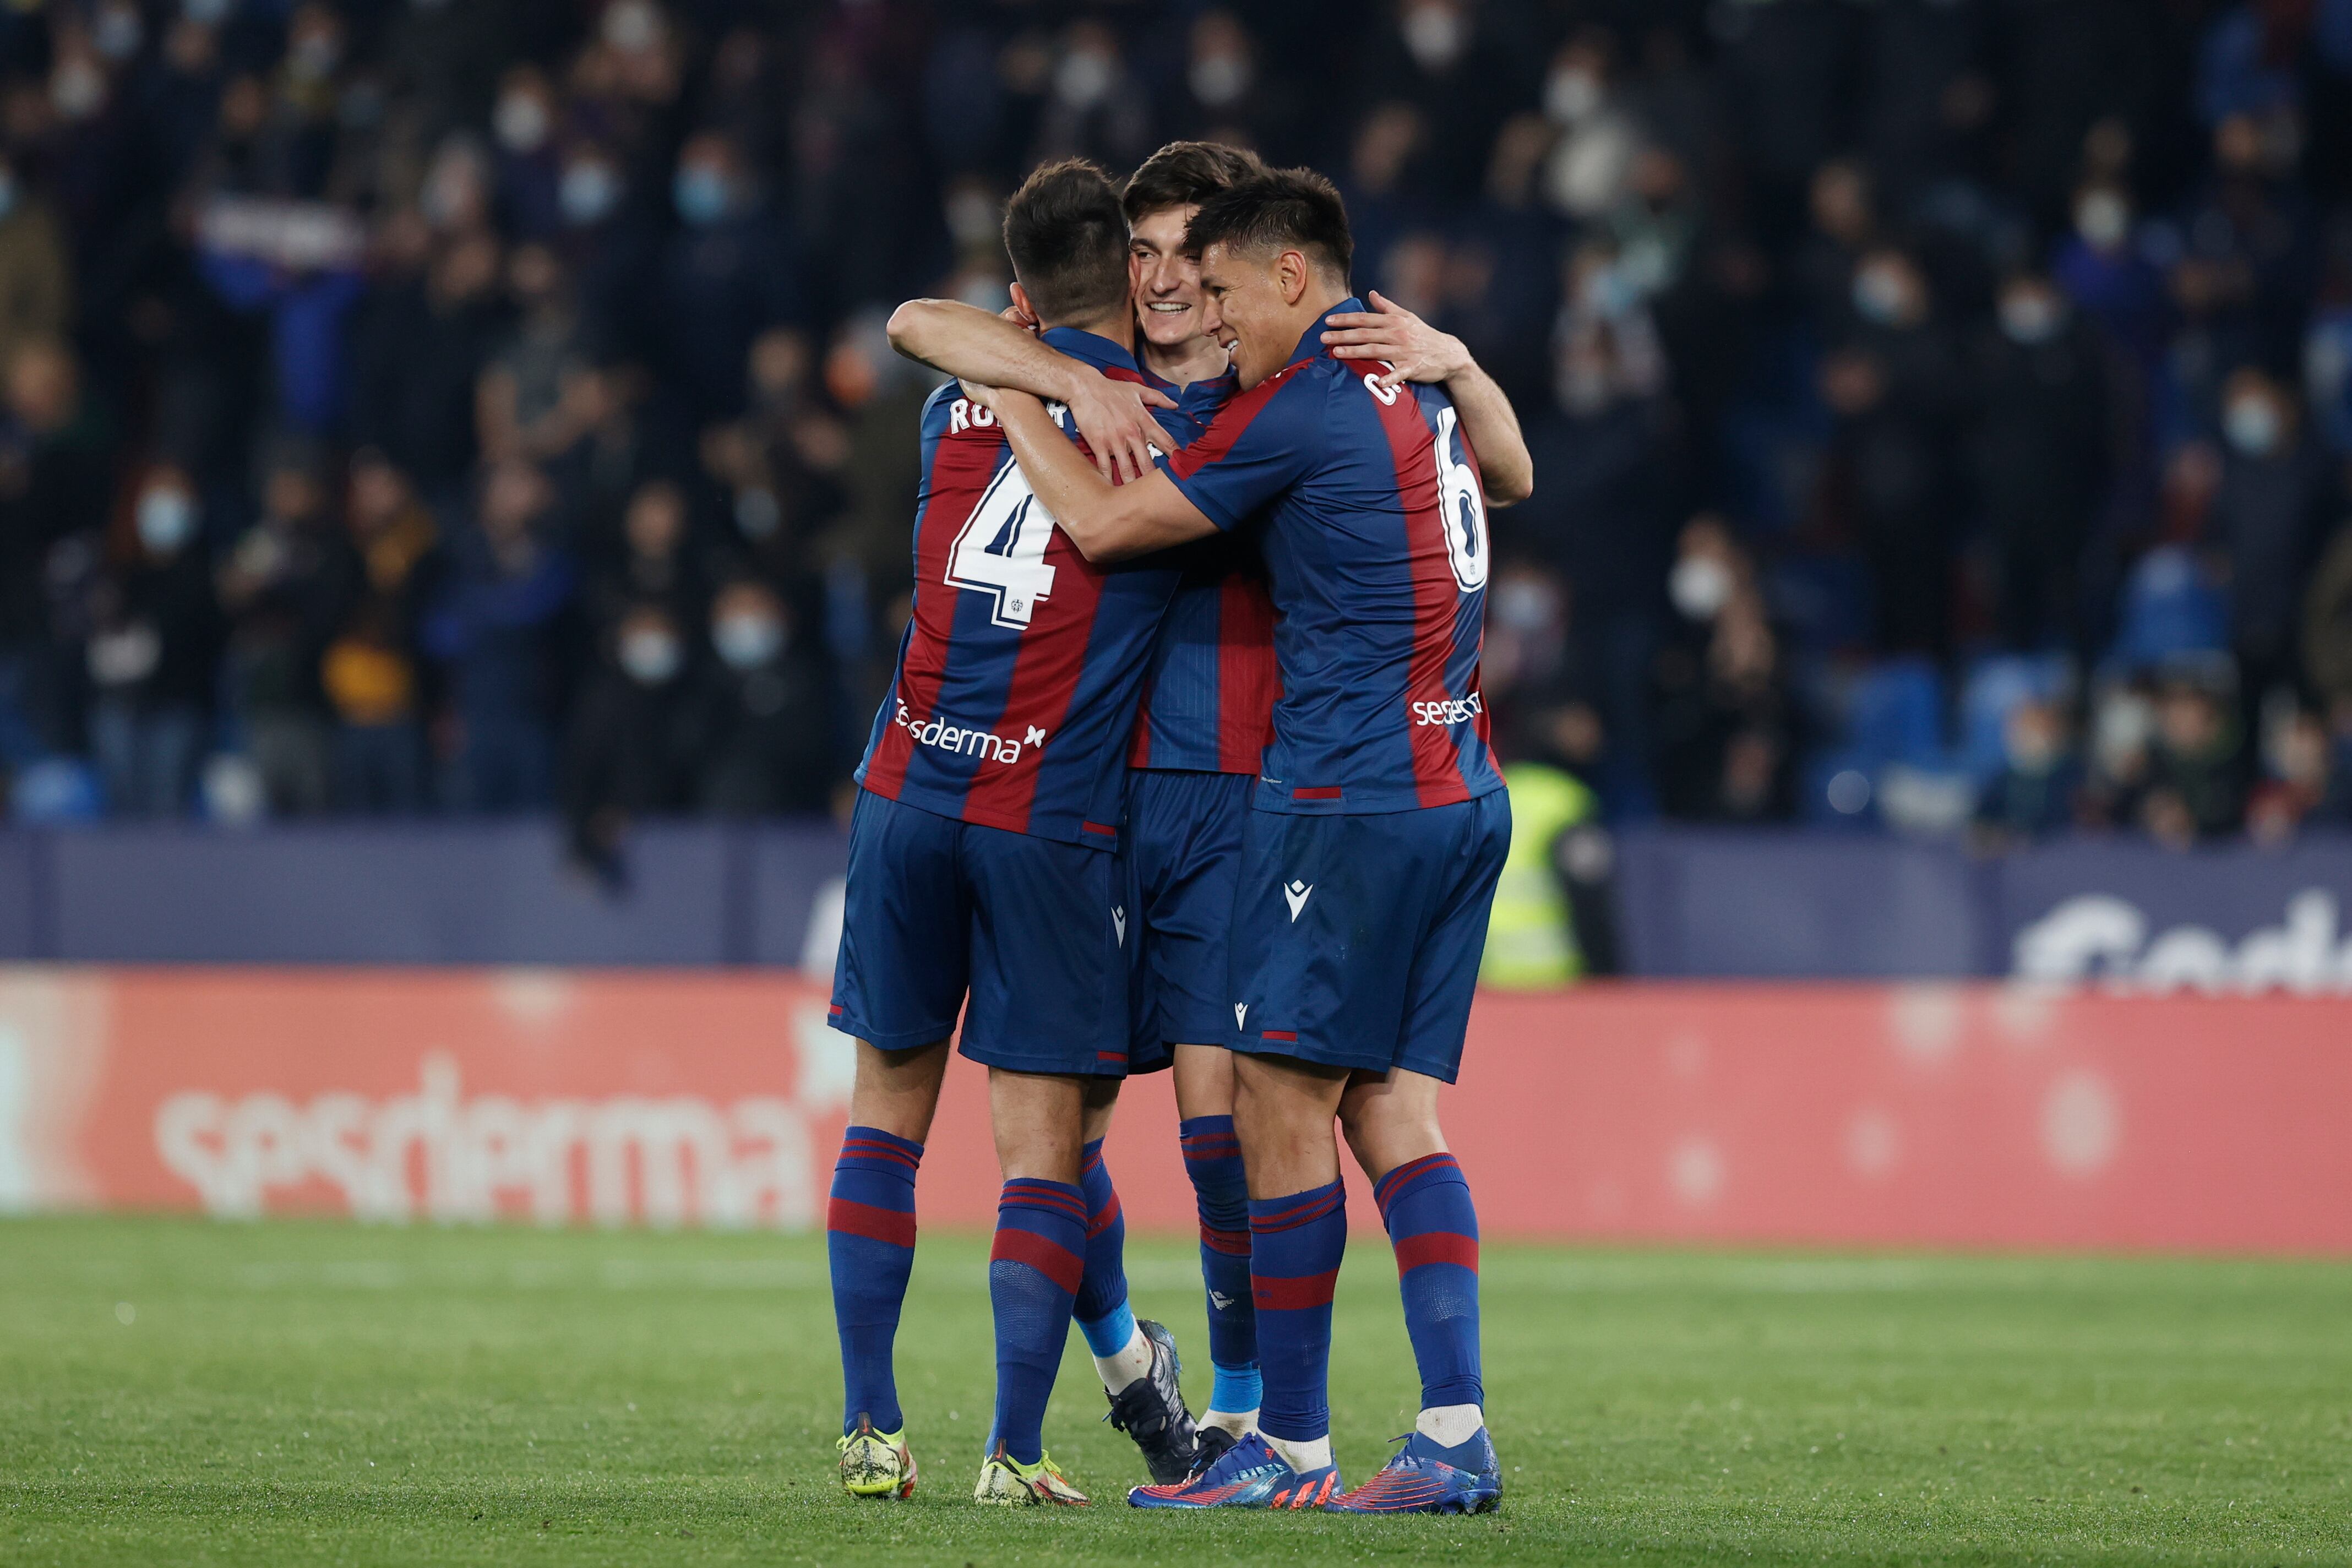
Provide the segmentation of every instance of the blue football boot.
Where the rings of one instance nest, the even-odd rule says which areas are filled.
[[[1171,1484],[1139,1486],[1129,1492],[1129,1504],[1140,1508],[1185,1509],[1225,1508],[1298,1510],[1321,1506],[1339,1493],[1340,1482],[1336,1464],[1302,1473],[1295,1470],[1255,1431],[1234,1444],[1213,1463],[1185,1480]]]
[[[1498,1460],[1486,1427],[1482,1427],[1465,1442],[1448,1448],[1418,1431],[1409,1436],[1401,1450],[1370,1481],[1328,1501],[1325,1506],[1332,1511],[1366,1512],[1477,1513],[1497,1509],[1502,1489]]]

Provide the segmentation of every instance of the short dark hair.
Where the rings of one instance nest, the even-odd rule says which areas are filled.
[[[1130,225],[1151,214],[1171,208],[1200,205],[1235,184],[1267,174],[1267,167],[1255,153],[1241,148],[1211,142],[1180,141],[1166,144],[1152,154],[1130,175],[1121,200]]]
[[[1187,226],[1186,249],[1196,256],[1216,243],[1235,249],[1297,248],[1346,280],[1352,266],[1352,243],[1344,202],[1332,182],[1309,168],[1272,171],[1235,184],[1205,201]]]
[[[1049,324],[1090,320],[1123,308],[1128,290],[1128,225],[1116,190],[1104,170],[1089,161],[1072,159],[1044,165],[1034,171],[1007,204],[1002,234],[1015,273],[1038,315]]]

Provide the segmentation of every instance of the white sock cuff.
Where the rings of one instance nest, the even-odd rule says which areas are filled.
[[[1482,1407],[1475,1403],[1423,1408],[1416,1418],[1416,1429],[1442,1446],[1451,1447],[1466,1441],[1485,1425]]]

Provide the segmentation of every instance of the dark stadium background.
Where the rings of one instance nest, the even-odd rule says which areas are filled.
[[[2014,935],[2073,891],[2121,892],[2164,926],[2172,874],[2144,855],[1987,873],[1967,857],[2100,835],[2105,849],[2280,842],[2352,820],[2352,542],[2344,500],[2352,430],[2352,4],[2345,0],[1457,0],[1264,5],[446,0],[97,0],[0,7],[0,745],[16,823],[516,818],[563,825],[530,843],[622,894],[662,872],[656,818],[820,820],[838,811],[905,614],[916,409],[932,378],[887,350],[880,321],[906,296],[1005,297],[997,204],[1036,160],[1076,153],[1122,173],[1168,137],[1228,137],[1335,175],[1359,232],[1357,279],[1460,334],[1512,392],[1538,455],[1538,498],[1498,519],[1486,689],[1507,753],[1546,779],[1584,967],[1666,972],[2000,973]],[[1738,886],[1738,852],[1675,824],[1805,826],[1822,833],[1756,897],[1925,854],[1942,889],[1933,913],[1871,950],[1710,943],[1673,900],[1659,858],[1692,854]],[[284,942],[219,948],[83,910],[141,903],[148,889],[83,865],[100,840],[33,835],[0,854],[51,855],[0,931],[23,956],[338,956]],[[2245,908],[2228,937],[2275,921],[2314,874],[2215,870]],[[708,956],[798,956],[798,913],[716,943]],[[331,856],[306,886],[365,879]],[[457,942],[444,957],[530,955]]]

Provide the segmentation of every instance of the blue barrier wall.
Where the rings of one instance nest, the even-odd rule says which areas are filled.
[[[2280,850],[2240,845],[2179,853],[2125,838],[2063,841],[1987,860],[1956,847],[1850,835],[1656,828],[1625,834],[1619,866],[1621,915],[1629,969],[1642,975],[1782,978],[1979,977],[2021,973],[2050,980],[2112,979],[2222,990],[2268,983],[2303,990],[2352,991],[2352,947],[2339,916],[2352,906],[2352,838],[2313,836]]]
[[[247,833],[181,826],[124,826],[0,835],[0,957],[86,962],[341,963],[703,965],[799,962],[812,910],[845,865],[845,839],[828,824],[746,826],[688,823],[643,826],[628,840],[622,883],[607,888],[564,863],[559,827],[548,821],[289,826]]]
[[[131,963],[169,962],[792,966],[828,961],[846,840],[831,824],[647,824],[629,839],[625,882],[606,888],[566,867],[552,822],[287,826],[247,833],[166,825],[0,833],[0,960]],[[2217,848],[2179,855],[2126,840],[2071,841],[1987,861],[1957,849],[1849,834],[1647,828],[1622,835],[1618,881],[1622,942],[1631,972],[1648,976],[1874,979],[2027,974],[2233,989],[2254,984],[2352,992],[2352,838],[2307,838],[2286,849]]]

